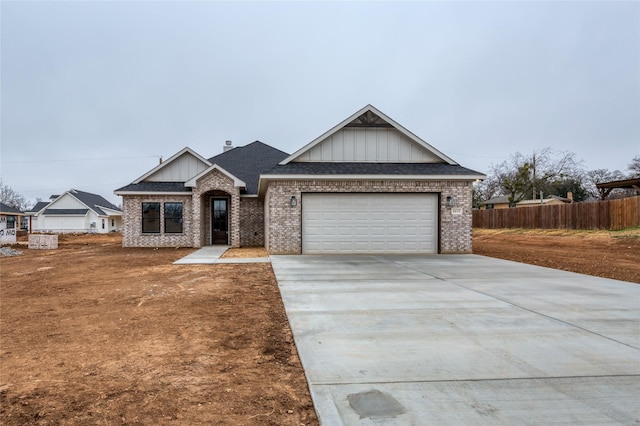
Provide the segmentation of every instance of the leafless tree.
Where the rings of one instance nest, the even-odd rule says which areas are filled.
[[[6,186],[0,177],[0,202],[7,205],[15,208],[22,211],[26,210],[30,207],[30,203],[20,194],[7,185]]]

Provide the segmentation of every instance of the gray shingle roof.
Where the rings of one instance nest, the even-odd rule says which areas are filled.
[[[99,195],[73,189],[69,192],[88,207],[93,210],[100,215],[108,215],[99,207],[103,207],[118,211],[122,211],[118,207],[114,205]]]
[[[5,214],[21,214],[23,213],[19,210],[13,207],[3,203],[0,203],[0,213]]]
[[[481,173],[465,168],[459,165],[454,165],[443,163],[367,163],[345,162],[292,162],[285,165],[277,165],[269,170],[264,174],[301,175],[382,175],[448,175],[463,176],[467,175],[472,176],[481,175]]]
[[[35,206],[29,210],[27,211],[30,212],[38,212],[51,203],[50,202],[38,201]]]
[[[258,189],[259,175],[270,169],[289,156],[289,154],[258,141],[256,141],[245,146],[234,148],[211,158],[208,161],[221,167],[246,183],[246,193],[251,194],[256,194]]]
[[[136,184],[130,184],[116,190],[116,192],[122,191],[125,192],[131,191],[134,192],[191,192],[191,188],[184,187],[184,182],[150,182],[144,181]]]

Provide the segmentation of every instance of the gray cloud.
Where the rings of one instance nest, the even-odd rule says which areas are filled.
[[[515,151],[526,153],[547,146],[575,152],[589,168],[623,169],[640,148],[640,4],[633,2],[278,3],[176,2],[2,2],[2,176],[5,182],[31,200],[74,187],[102,194],[117,202],[111,192],[152,168],[160,154],[166,158],[187,145],[206,156],[217,154],[226,138],[241,146],[257,139],[291,153],[369,102],[462,164],[483,172]]]

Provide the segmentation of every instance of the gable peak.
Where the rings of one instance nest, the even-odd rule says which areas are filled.
[[[345,127],[382,127],[389,128],[393,127],[393,126],[377,114],[370,109],[369,109],[362,114],[346,125]]]

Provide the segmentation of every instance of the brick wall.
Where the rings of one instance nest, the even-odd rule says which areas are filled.
[[[471,210],[472,204],[471,181],[406,181],[360,180],[338,181],[304,180],[271,181],[265,199],[267,229],[265,238],[270,254],[296,254],[301,252],[301,223],[302,193],[309,192],[420,192],[440,194],[440,228],[439,245],[441,253],[471,253]],[[446,196],[452,196],[455,201],[455,208],[446,207]],[[290,207],[291,196],[296,196],[299,205]]]
[[[258,197],[242,197],[240,200],[240,246],[264,246],[264,204]]]
[[[211,198],[218,197],[226,197],[229,201],[229,242],[232,247],[240,247],[240,202],[239,189],[234,187],[233,180],[215,169],[209,174],[199,179],[191,195],[165,195],[123,196],[123,219],[122,231],[124,247],[199,247],[210,244],[211,204]],[[162,205],[166,202],[183,202],[183,234],[164,234],[164,210]],[[142,234],[142,202],[161,202],[161,232],[157,234]],[[262,241],[264,236],[262,230]]]
[[[239,188],[235,187],[233,180],[217,170],[213,170],[212,172],[202,177],[196,182],[197,186],[193,188],[193,194],[192,196],[194,207],[193,223],[194,229],[200,232],[193,232],[193,247],[199,247],[210,244],[210,216],[206,215],[210,208],[210,199],[217,196],[225,196],[229,198],[229,203],[228,207],[229,211],[229,245],[233,247],[240,247],[240,203]]]
[[[123,247],[191,247],[193,238],[192,228],[193,206],[191,196],[123,196],[123,221],[122,225]],[[183,233],[179,234],[164,234],[164,210],[163,206],[165,202],[183,202]],[[161,232],[158,234],[142,234],[142,202],[158,202],[161,204],[160,213]]]

